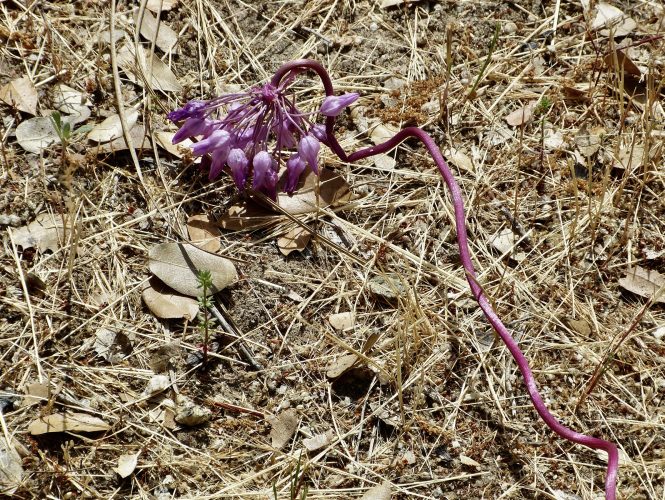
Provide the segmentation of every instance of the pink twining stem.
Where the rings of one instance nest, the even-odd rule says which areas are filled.
[[[606,500],[615,500],[619,456],[617,446],[611,442],[579,433],[563,425],[550,413],[538,391],[534,377],[527,360],[516,342],[495,312],[476,279],[476,275],[469,249],[463,200],[460,188],[438,147],[429,135],[418,127],[407,127],[385,142],[347,155],[333,134],[334,117],[328,117],[326,121],[327,138],[331,149],[344,161],[351,162],[390,151],[407,138],[414,137],[422,142],[434,160],[450,192],[454,209],[457,238],[461,261],[466,273],[468,282],[473,295],[487,319],[505,344],[516,362],[524,380],[531,400],[536,410],[545,423],[555,432],[567,440],[595,449],[604,450],[608,455],[605,489]],[[334,89],[330,78],[324,67],[316,61],[303,59],[290,62],[281,66],[273,76],[272,83],[277,85],[287,73],[305,70],[311,70],[317,73],[323,84],[326,95],[334,95]]]

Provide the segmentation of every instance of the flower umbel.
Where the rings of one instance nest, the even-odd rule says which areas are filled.
[[[295,73],[283,78],[279,86],[271,83],[249,89],[242,93],[227,94],[207,101],[193,100],[167,116],[174,122],[184,122],[173,138],[174,145],[191,136],[202,136],[192,148],[194,156],[210,155],[212,159],[209,175],[210,180],[215,180],[227,166],[239,190],[244,190],[251,170],[253,176],[252,187],[275,199],[278,187],[280,165],[286,165],[286,174],[282,189],[290,194],[294,191],[300,176],[308,165],[314,173],[318,174],[318,155],[321,142],[325,143],[326,132],[324,126],[313,122],[312,117],[318,113],[302,113],[296,105],[294,96],[288,93],[288,87],[295,77]],[[336,116],[357,99],[358,93],[327,97],[319,112],[324,116]]]

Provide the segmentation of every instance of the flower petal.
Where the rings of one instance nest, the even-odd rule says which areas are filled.
[[[225,130],[219,129],[213,131],[206,137],[192,146],[192,151],[195,156],[201,156],[219,149],[228,148],[231,137],[229,133]]]
[[[289,159],[286,166],[287,170],[287,179],[284,185],[284,191],[290,195],[292,194],[296,187],[299,179],[301,175],[306,168],[306,163],[298,154],[294,154]]]
[[[227,159],[227,163],[231,170],[232,176],[236,185],[240,191],[244,190],[248,174],[249,174],[249,162],[243,150],[238,148],[235,148],[230,151]]]
[[[318,159],[318,155],[320,148],[320,143],[318,139],[312,135],[307,135],[300,140],[298,148],[298,152],[300,156],[310,167],[314,173],[318,174],[318,167],[317,163]]]
[[[337,116],[342,112],[344,108],[348,106],[357,100],[360,95],[357,93],[346,93],[339,96],[327,96],[323,102],[320,109],[320,113],[324,115],[333,117]]]

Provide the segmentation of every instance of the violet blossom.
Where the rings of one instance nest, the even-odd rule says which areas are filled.
[[[210,155],[212,159],[208,179],[215,180],[227,166],[238,189],[243,192],[251,173],[252,177],[252,187],[276,200],[280,166],[287,168],[282,189],[291,195],[307,165],[318,176],[318,157],[321,141],[325,144],[326,132],[325,126],[313,122],[312,117],[318,113],[304,113],[296,105],[294,96],[287,91],[295,76],[295,71],[276,84],[270,82],[241,93],[227,94],[207,101],[193,100],[168,115],[169,119],[176,123],[184,121],[172,140],[175,145],[190,136],[202,136],[193,146],[192,151],[195,156]],[[359,97],[355,92],[336,96],[327,96],[318,112],[325,117],[335,117]]]

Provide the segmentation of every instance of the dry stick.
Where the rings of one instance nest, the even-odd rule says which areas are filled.
[[[488,321],[493,327],[508,349],[515,360],[524,380],[530,398],[534,407],[542,419],[555,433],[568,440],[595,449],[604,450],[608,455],[605,489],[606,500],[616,500],[616,484],[618,468],[618,449],[614,443],[579,433],[561,424],[549,411],[538,391],[534,377],[527,360],[516,342],[495,312],[477,280],[469,249],[463,201],[461,190],[443,156],[433,139],[418,127],[406,127],[386,142],[360,150],[348,155],[343,150],[333,134],[334,117],[326,117],[327,144],[344,162],[351,162],[390,151],[406,139],[412,137],[419,139],[427,149],[437,166],[450,192],[455,214],[455,220],[460,259],[466,272],[468,283],[472,293]],[[331,79],[324,67],[315,60],[297,60],[282,65],[276,72],[271,81],[273,85],[278,86],[283,77],[295,70],[312,70],[320,77],[327,96],[335,95]]]

